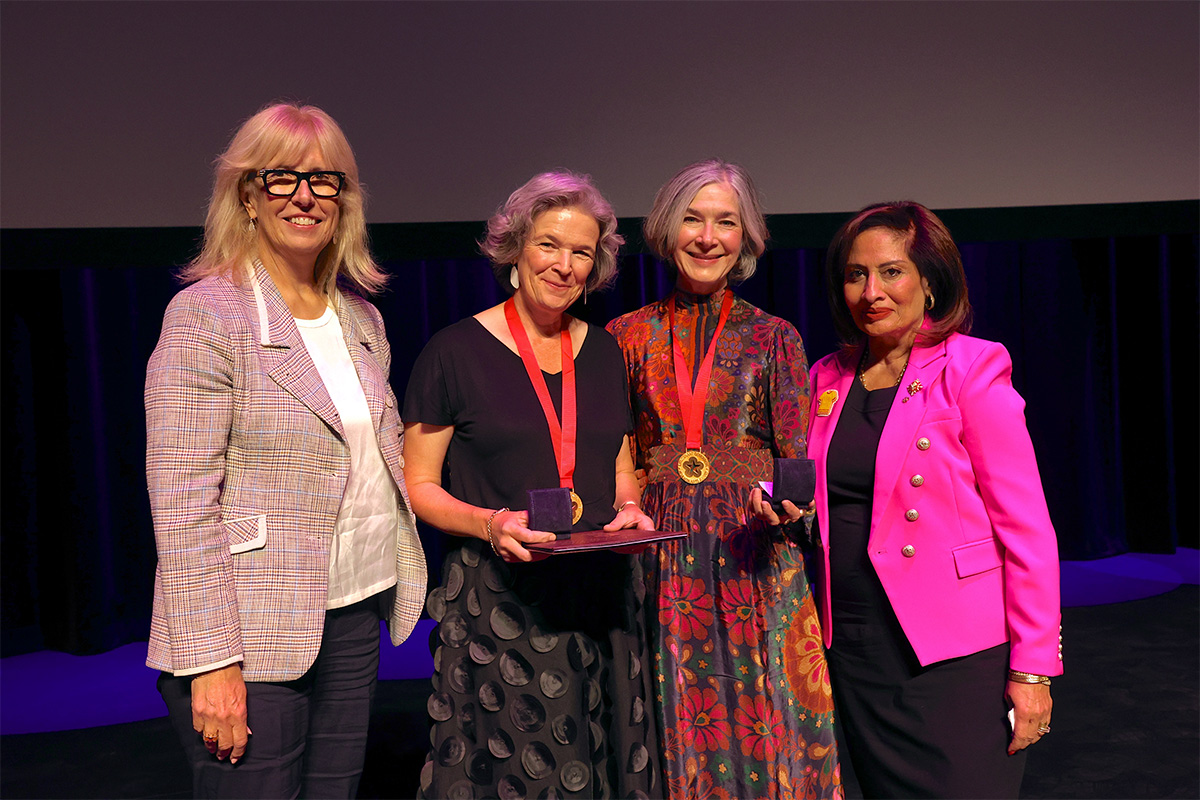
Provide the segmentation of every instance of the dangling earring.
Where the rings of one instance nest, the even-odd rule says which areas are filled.
[[[587,281],[585,280],[583,287],[583,302],[586,307],[587,301]]]
[[[510,271],[509,281],[513,289],[515,290],[519,289],[519,279],[517,267],[514,265]]]
[[[926,296],[925,307],[926,310],[931,310],[934,306],[935,302],[934,295],[930,294]]]
[[[251,217],[248,224],[248,232],[252,235],[256,233],[256,222],[255,218]]]

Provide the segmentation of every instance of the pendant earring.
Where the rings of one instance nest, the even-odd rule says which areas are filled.
[[[930,310],[934,307],[935,301],[933,294],[928,294],[926,298],[925,306],[926,310]]]
[[[256,233],[256,222],[255,218],[251,217],[248,224],[248,232],[252,235]]]
[[[519,289],[519,279],[517,267],[513,266],[510,271],[509,281],[511,285],[514,290]]]
[[[587,301],[587,284],[586,279],[583,286],[583,302],[586,307]]]

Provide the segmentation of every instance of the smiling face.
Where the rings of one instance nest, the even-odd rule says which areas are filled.
[[[682,290],[698,294],[710,294],[725,285],[727,276],[741,257],[743,230],[736,193],[728,183],[712,183],[700,189],[687,207],[678,234],[672,259],[678,271],[677,283]]]
[[[869,337],[890,345],[911,344],[924,319],[925,298],[929,290],[928,284],[908,255],[906,237],[890,228],[876,227],[864,231],[855,238],[847,259],[843,287],[845,302],[858,328]]]
[[[583,292],[584,284],[593,267],[601,229],[594,217],[576,206],[551,208],[533,218],[529,234],[516,263],[519,280],[518,299],[529,311],[541,314],[563,314]]]
[[[255,178],[246,191],[243,203],[250,217],[255,220],[257,228],[258,251],[261,258],[305,269],[314,269],[319,254],[331,241],[338,227],[340,205],[338,197],[328,198],[314,196],[307,181],[301,182],[291,198],[271,196],[264,190],[261,179]],[[298,164],[266,164],[266,168],[290,169],[303,172],[333,169],[325,160],[319,149],[314,146]]]

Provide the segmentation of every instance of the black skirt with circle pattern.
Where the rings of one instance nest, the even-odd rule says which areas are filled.
[[[438,623],[432,637],[435,671],[429,705],[432,750],[421,776],[421,796],[443,798],[651,797],[661,794],[653,714],[647,711],[649,669],[640,618],[642,596],[640,567],[633,557],[608,552],[558,556],[534,564],[506,565],[492,554],[486,543],[472,539],[446,557],[442,585],[429,596],[428,611]]]

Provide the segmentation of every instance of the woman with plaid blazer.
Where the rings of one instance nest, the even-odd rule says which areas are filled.
[[[403,477],[403,429],[389,381],[390,352],[380,313],[357,293],[380,289],[385,279],[367,251],[362,193],[353,154],[338,124],[317,108],[278,104],[264,109],[244,123],[219,161],[202,252],[182,276],[195,282],[172,300],[146,374],[147,472],[158,558],[148,665],[163,672],[158,684],[191,764],[196,796],[284,797],[356,795],[379,656],[379,619],[387,619],[394,645],[411,633],[424,599],[427,572]]]

